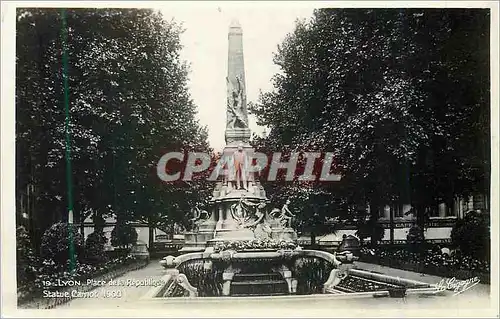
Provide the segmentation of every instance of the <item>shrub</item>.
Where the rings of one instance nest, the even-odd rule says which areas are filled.
[[[35,254],[32,248],[30,239],[27,231],[25,227],[19,226],[16,230],[16,247],[17,245],[16,258],[17,276],[18,286],[23,286],[28,283],[33,281],[37,277],[39,265],[39,259]]]
[[[402,263],[408,263],[422,267],[420,271],[429,273],[434,268],[438,268],[445,269],[452,274],[459,271],[463,270],[476,272],[489,273],[490,266],[488,261],[475,259],[469,256],[464,256],[459,252],[454,252],[450,255],[442,254],[438,246],[434,246],[434,248],[426,250],[420,253],[413,252],[404,248],[392,249],[388,247],[378,248],[374,250],[362,249],[361,254],[369,259],[376,258],[376,262],[389,263],[390,266],[395,267],[401,266]],[[443,276],[447,276],[450,274],[439,274]]]
[[[103,263],[107,260],[107,255],[105,252],[104,247],[108,240],[102,231],[95,231],[89,235],[86,240],[85,245],[85,254],[86,260],[89,264],[96,265]]]
[[[488,260],[490,251],[490,225],[489,214],[481,213],[472,211],[467,213],[463,219],[457,221],[451,232],[451,240],[454,247],[459,248],[462,253],[468,256],[482,260]]]
[[[62,287],[55,285],[48,285],[44,284],[44,281],[48,282],[55,283],[59,280],[80,280],[85,281],[86,279],[95,277],[109,272],[119,268],[133,263],[137,261],[137,258],[133,256],[127,256],[118,258],[110,259],[99,265],[91,265],[77,261],[74,265],[74,270],[70,272],[70,261],[68,260],[63,264],[57,264],[52,260],[44,260],[41,264],[38,277],[33,282],[34,286],[39,290],[46,289],[53,289],[58,290]]]
[[[425,238],[423,229],[417,225],[413,225],[409,230],[407,237],[407,242],[410,244],[419,244],[423,243]]]
[[[116,247],[127,247],[137,242],[138,235],[134,227],[129,224],[118,222],[115,226],[111,233],[111,244]]]
[[[75,250],[74,252],[77,257],[81,256],[83,241],[82,235],[80,234],[75,226],[71,226],[71,233],[69,232],[70,226],[66,223],[60,222],[53,225],[48,229],[45,232],[42,237],[41,246],[41,254],[44,259],[53,260],[56,264],[61,265],[65,264],[69,257],[70,235],[72,234]]]
[[[34,281],[34,286],[39,290],[48,289],[55,290],[59,290],[63,287],[54,284],[59,280],[61,281],[72,280],[84,280],[93,276],[98,270],[97,266],[81,263],[77,260],[73,266],[73,271],[71,271],[70,262],[68,259],[64,264],[56,264],[53,260],[47,259],[42,262],[39,272],[39,276]],[[47,284],[48,281],[52,284]]]

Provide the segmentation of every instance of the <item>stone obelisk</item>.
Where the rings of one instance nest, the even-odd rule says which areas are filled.
[[[266,229],[269,237],[277,238],[284,233],[284,229],[264,228],[261,224],[265,221],[267,199],[265,190],[249,168],[252,164],[254,151],[250,144],[251,132],[248,125],[248,114],[246,100],[242,29],[237,21],[233,20],[230,25],[228,35],[228,68],[226,81],[227,89],[227,99],[226,130],[225,134],[226,142],[220,161],[225,164],[218,169],[219,173],[210,203],[211,208],[206,213],[209,217],[204,220],[196,220],[199,226],[195,230],[185,233],[185,243],[182,252],[202,251],[221,242],[234,241],[248,241],[256,238],[255,229],[260,225],[260,237]]]
[[[246,100],[245,75],[244,67],[243,44],[243,36],[242,29],[238,21],[233,20],[229,26],[228,39],[228,68],[226,81],[227,89],[227,105],[226,124],[225,139],[228,146],[236,145],[241,143],[245,144],[249,141],[251,134],[248,123],[248,116]]]

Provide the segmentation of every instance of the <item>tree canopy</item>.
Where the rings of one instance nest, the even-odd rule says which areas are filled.
[[[372,214],[378,215],[378,207],[390,203],[411,203],[421,216],[426,208],[441,202],[451,203],[455,196],[465,196],[473,192],[489,192],[490,147],[489,130],[489,11],[481,9],[317,9],[310,20],[297,21],[295,30],[279,45],[273,61],[281,68],[273,78],[274,90],[261,94],[258,102],[251,105],[251,111],[256,115],[258,123],[271,129],[267,137],[254,139],[255,149],[266,152],[275,151],[334,152],[336,169],[344,176],[341,182],[323,183],[311,189],[303,186],[300,181],[283,186],[270,182],[264,182],[273,198],[279,201],[285,196],[316,194],[315,204],[325,206],[325,214],[336,215],[370,204]],[[302,203],[302,210],[309,210],[308,204]]]
[[[211,190],[195,181],[189,184],[183,182],[163,183],[157,176],[157,163],[165,152],[210,151],[207,141],[207,130],[196,121],[196,107],[189,94],[187,86],[189,67],[180,57],[182,28],[177,22],[165,20],[160,13],[147,9],[66,9],[66,28],[64,28],[60,9],[18,9],[16,44],[16,188],[19,202],[29,185],[32,185],[30,195],[35,204],[31,217],[39,234],[57,220],[67,219],[67,188],[65,174],[65,114],[63,76],[63,34],[67,33],[65,48],[68,55],[68,70],[72,175],[76,221],[82,221],[91,212],[97,220],[109,214],[115,214],[118,220],[149,220],[155,222],[166,217],[180,219],[190,205],[204,199]]]

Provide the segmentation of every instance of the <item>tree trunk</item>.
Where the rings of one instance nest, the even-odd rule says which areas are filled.
[[[148,248],[151,250],[152,247],[154,242],[154,237],[153,239],[154,233],[154,226],[152,222],[151,218],[148,218],[148,233],[149,231],[148,240]]]
[[[80,211],[79,217],[80,227],[80,232],[82,236],[82,237],[85,241],[85,231],[84,233],[85,227],[84,223],[85,219],[85,214],[81,209]]]
[[[379,211],[380,209],[378,200],[372,200],[370,203],[370,219],[369,221],[373,228],[376,224],[379,218]],[[378,242],[376,237],[374,236],[375,234],[375,229],[373,229],[370,235],[370,242],[372,247],[373,247],[377,246]]]
[[[394,212],[391,208],[390,213],[390,245],[393,246],[394,244]]]
[[[455,203],[455,197],[452,195],[449,201],[449,206],[446,208],[449,209],[451,212],[451,216],[455,216],[459,214],[457,214],[455,215],[456,204]]]
[[[316,246],[316,234],[313,232],[312,231],[310,235],[311,241],[311,248],[315,248]]]
[[[92,219],[94,223],[94,232],[104,232],[105,221],[103,217],[102,218],[102,214],[96,211],[92,213],[93,215]]]
[[[372,247],[376,247],[378,244],[377,238],[376,238],[373,233],[372,236],[370,238],[370,242]]]
[[[416,220],[417,226],[418,226],[423,229],[424,229],[425,225],[425,205],[419,204],[417,205],[416,206]]]
[[[175,222],[171,228],[170,226],[170,239],[172,240],[174,239],[174,235],[176,234]]]

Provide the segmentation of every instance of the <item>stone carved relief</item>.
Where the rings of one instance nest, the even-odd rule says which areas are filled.
[[[256,238],[260,240],[267,239],[271,239],[272,230],[270,225],[264,222],[260,223],[255,227],[254,233]]]
[[[266,215],[264,209],[266,205],[265,203],[254,203],[245,199],[242,195],[238,202],[230,206],[231,215],[235,221],[236,220],[241,228],[250,228],[254,227],[262,221]]]
[[[244,106],[246,97],[245,96],[244,81],[238,76],[236,76],[234,83],[227,77],[226,79],[227,85],[227,121],[226,128],[248,128],[247,117],[245,113]]]
[[[241,199],[236,203],[231,205],[230,208],[231,217],[238,223],[239,227],[244,228],[245,228],[245,222],[247,221],[248,217],[246,212],[242,204],[242,199]]]
[[[238,222],[239,227],[253,229],[256,239],[270,239],[272,232],[271,224],[268,222],[269,218],[268,214],[266,210],[266,203],[262,202],[255,203],[247,200],[242,196],[239,201],[231,206],[231,212],[233,219]]]

